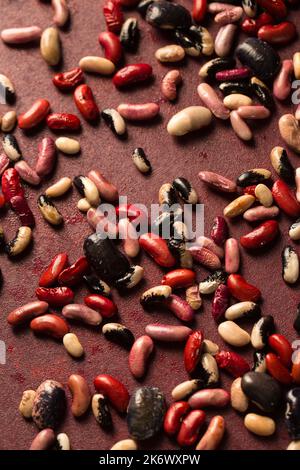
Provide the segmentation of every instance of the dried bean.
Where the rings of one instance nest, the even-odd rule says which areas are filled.
[[[251,336],[251,340],[252,346],[256,349],[263,349],[267,344],[268,338],[273,332],[275,327],[274,324],[274,319],[272,316],[268,315],[269,316],[264,316],[256,323],[255,324],[252,330]]]
[[[194,410],[189,412],[187,416],[182,421],[179,432],[177,437],[177,441],[180,447],[185,447],[194,445],[198,437],[199,432],[205,421],[206,415],[203,410]]]
[[[300,222],[299,218],[296,222],[291,225],[289,231],[289,235],[292,240],[296,240],[296,241],[300,239]]]
[[[117,110],[122,117],[128,120],[133,121],[143,121],[147,120],[152,119],[158,115],[160,108],[158,104],[153,102],[149,102],[142,104],[135,104],[123,103],[118,106]]]
[[[48,302],[52,306],[58,307],[66,305],[72,302],[74,298],[74,292],[70,288],[66,287],[58,287],[52,288],[38,287],[36,290],[36,295],[39,300]]]
[[[101,33],[100,33],[98,37],[99,42],[102,47],[103,47],[106,59],[107,59],[114,63],[114,64],[118,64],[122,56],[122,48],[119,37],[114,33],[110,31],[105,31]]]
[[[103,7],[103,14],[106,22],[107,28],[110,31],[115,33],[119,33],[121,29],[124,20],[123,13],[121,9],[121,4],[112,0],[106,0]]]
[[[51,0],[51,4],[54,11],[53,21],[57,26],[61,27],[65,25],[69,19],[69,9],[66,0]]]
[[[210,340],[204,340],[203,343],[203,347],[202,349],[204,353],[208,353],[214,356],[216,354],[219,352],[219,346],[215,343]]]
[[[72,90],[78,86],[84,79],[83,73],[81,69],[77,67],[77,68],[71,70],[66,72],[60,73],[55,74],[52,80],[53,84],[58,88],[63,91],[68,91]]]
[[[146,17],[146,21],[153,26],[162,29],[174,29],[178,28],[183,29],[189,28],[191,24],[191,18],[190,14],[187,9],[182,6],[178,4],[172,4],[167,1],[163,0],[159,2],[154,2],[150,4],[147,10]]]
[[[268,353],[266,356],[266,366],[267,370],[271,376],[275,378],[279,383],[283,384],[288,385],[292,383],[292,377],[288,369],[284,366],[280,360],[276,355],[272,353]]]
[[[232,9],[224,10],[220,12],[215,16],[214,20],[217,24],[224,25],[225,25],[238,22],[241,18],[243,14],[243,9],[240,7],[233,7]]]
[[[103,326],[102,331],[105,338],[129,350],[130,350],[135,340],[133,333],[127,328],[125,326],[118,323],[108,323]]]
[[[248,210],[243,214],[243,218],[249,222],[253,222],[272,218],[277,217],[279,214],[279,210],[277,206],[274,206],[267,208],[263,206],[257,206]]]
[[[218,332],[223,340],[229,344],[235,347],[242,347],[250,343],[250,335],[246,331],[241,328],[235,323],[232,321],[225,321],[220,324],[218,328]]]
[[[236,184],[232,181],[228,179],[223,176],[216,173],[211,172],[207,171],[201,171],[198,175],[200,179],[206,183],[219,191],[231,193],[236,192],[237,188]]]
[[[289,21],[285,21],[280,23],[276,25],[265,25],[261,27],[258,31],[258,38],[270,44],[277,46],[281,46],[286,45],[293,41],[297,35],[297,32],[295,24]]]
[[[195,450],[213,450],[217,449],[224,435],[225,431],[225,419],[221,416],[214,416],[211,420],[207,429],[207,430],[197,445]]]
[[[25,130],[30,129],[36,126],[45,119],[50,109],[50,104],[48,100],[42,99],[37,99],[32,105],[29,110],[22,114],[18,118],[18,124],[20,128]]]
[[[185,341],[192,332],[190,328],[183,326],[178,326],[158,324],[150,324],[145,327],[145,331],[147,335],[148,335],[154,340],[165,342],[180,342]]]
[[[96,56],[86,56],[81,59],[78,64],[81,69],[85,72],[103,75],[111,75],[115,70],[115,66],[113,62],[105,58]]]
[[[208,77],[214,79],[217,72],[224,70],[229,69],[236,66],[236,62],[234,58],[219,58],[219,57],[211,60],[206,63],[200,68],[199,72],[199,76],[203,78],[207,78]]]
[[[278,407],[280,403],[281,399],[281,390],[279,385],[275,379],[264,373],[254,372],[247,372],[242,378],[241,386],[243,391],[250,400],[254,403],[262,410],[267,413],[274,412]]]
[[[245,427],[251,432],[259,436],[266,436],[264,437],[270,436],[274,434],[276,426],[274,420],[268,417],[262,416],[254,413],[250,413],[245,416],[244,423]]]
[[[185,50],[180,46],[178,45],[172,44],[163,47],[156,50],[155,54],[155,58],[160,62],[178,62],[184,59],[185,55]]]
[[[254,351],[253,356],[253,364],[252,371],[256,372],[263,373],[267,372],[266,359],[266,353],[263,351]]]
[[[201,357],[198,365],[196,371],[200,378],[203,382],[206,388],[217,385],[219,381],[219,374],[218,365],[214,356],[208,353],[204,353]]]
[[[56,441],[55,445],[58,451],[63,451],[71,450],[71,447],[69,438],[66,433],[61,433],[56,436]]]
[[[182,321],[187,322],[191,322],[194,318],[194,312],[190,305],[183,299],[173,294],[167,297],[167,299],[163,300],[163,304],[178,318]],[[166,287],[168,286],[163,286]]]
[[[206,248],[202,248],[195,246],[191,246],[193,247],[189,248],[189,252],[191,253],[194,260],[195,261],[200,264],[211,270],[217,270],[221,268],[221,262],[217,255],[216,256],[213,252]]]
[[[46,312],[49,306],[47,302],[41,301],[33,301],[15,309],[8,314],[7,318],[7,322],[12,326],[16,326],[25,322],[33,318],[43,314]]]
[[[19,160],[22,156],[22,152],[21,151],[18,143],[17,140],[14,135],[10,134],[6,134],[3,138],[2,143],[3,149],[5,153],[10,160],[14,162]]]
[[[131,451],[138,450],[137,442],[132,439],[125,439],[120,441],[119,441],[113,445],[110,450],[115,451]],[[150,0],[145,0],[148,1]]]
[[[37,174],[42,178],[49,175],[52,171],[54,167],[56,159],[56,155],[55,144],[52,138],[48,137],[43,138],[38,147],[38,156],[35,170],[36,170]]]
[[[281,210],[285,212],[288,216],[293,217],[299,217],[300,213],[300,205],[297,200],[294,193],[288,186],[285,182],[281,180],[277,180],[274,184],[272,188],[272,194],[275,201]]]
[[[100,425],[103,429],[108,431],[112,429],[113,426],[111,414],[108,406],[107,399],[101,394],[94,394],[92,398],[92,409],[94,416],[96,420]]]
[[[31,419],[32,417],[33,404],[36,396],[36,391],[32,390],[25,390],[22,395],[21,401],[19,405],[19,411],[23,417],[27,419]]]
[[[59,211],[58,210],[48,196],[44,195],[40,195],[38,199],[38,206],[45,220],[52,225],[57,226],[62,224],[63,222],[63,218]]]
[[[2,100],[3,98],[4,103],[13,103],[15,100],[15,90],[13,85],[10,79],[6,76],[2,74],[0,74],[0,93]]]
[[[55,144],[56,148],[62,152],[68,155],[74,155],[80,152],[80,144],[77,140],[66,137],[61,137],[57,139],[56,138]]]
[[[61,339],[69,332],[69,328],[67,322],[63,319],[53,314],[44,314],[46,315],[39,316],[33,319],[30,324],[30,328],[37,334],[45,335],[50,336],[56,339]]]
[[[215,39],[215,51],[217,55],[221,57],[225,57],[229,55],[231,51],[237,30],[237,26],[234,24],[226,24],[225,26],[221,26],[219,30]]]
[[[291,77],[292,79],[294,69],[292,60],[283,60],[281,68],[279,73],[273,84],[273,93],[276,98],[283,101],[287,99],[291,92]]]
[[[227,372],[235,378],[241,377],[249,371],[250,367],[247,361],[243,357],[236,353],[231,351],[220,351],[215,355],[215,359],[219,368]]]
[[[56,131],[58,130],[77,131],[81,128],[81,123],[79,119],[76,115],[68,113],[52,113],[54,114],[49,114],[46,119],[48,127],[52,130]]]
[[[284,114],[279,120],[278,124],[280,133],[282,138],[287,144],[287,145],[297,153],[300,153],[300,132],[299,123],[295,116],[291,114]]]
[[[230,114],[230,121],[233,129],[236,134],[240,139],[245,141],[249,141],[252,139],[253,135],[251,130],[247,124],[240,116],[237,111],[232,111]]]
[[[288,446],[286,450],[291,451],[293,451],[300,450],[300,440],[296,441],[291,441]]]
[[[149,64],[143,63],[134,64],[128,65],[121,69],[117,71],[113,78],[113,82],[116,87],[121,88],[131,86],[136,84],[142,82],[149,80],[152,76],[152,68]]]
[[[223,101],[225,107],[229,109],[230,110],[237,110],[239,107],[244,106],[251,106],[252,104],[252,99],[249,97],[245,95],[236,93],[237,94],[231,94],[225,97]]]
[[[200,308],[202,304],[202,300],[200,294],[198,285],[194,285],[186,289],[186,300],[190,307],[195,311],[199,309],[201,309]]]
[[[283,249],[282,254],[282,273],[284,281],[288,283],[288,284],[292,284],[296,283],[299,277],[299,258],[297,253],[291,246],[287,246]]]
[[[222,408],[227,406],[230,400],[230,396],[228,392],[222,389],[204,389],[199,391],[194,394],[189,398],[188,402],[191,408],[196,409],[200,409],[208,407],[213,407]]]
[[[253,302],[247,301],[243,302],[241,302],[233,305],[228,308],[227,309],[225,313],[225,318],[228,320],[235,320],[241,318],[254,318],[258,316],[260,316],[260,309],[259,305]]]
[[[10,161],[6,154],[5,153],[1,153],[3,154],[0,154],[0,175],[2,175],[8,167],[10,163]]]
[[[57,280],[60,273],[62,272],[66,265],[68,261],[68,257],[66,253],[60,253],[54,257],[49,265],[46,269],[41,276],[39,280],[39,286],[42,287],[48,287],[52,285]]]
[[[241,383],[242,379],[239,377],[232,382],[231,387],[230,394],[231,404],[232,408],[239,412],[243,413],[248,409],[249,403],[247,396],[244,393],[241,387]]]
[[[186,134],[189,132],[198,130],[204,127],[209,125],[212,119],[212,113],[208,109],[201,106],[191,106],[182,110],[176,114],[170,119],[168,123],[167,128],[169,134],[175,136],[181,136]]]
[[[220,84],[219,87],[220,91],[222,92],[224,96],[227,96],[233,94],[240,94],[245,95],[251,97],[253,94],[253,90],[247,81],[243,80],[238,80],[240,81],[226,81]]]
[[[60,423],[65,412],[66,402],[65,392],[62,384],[54,380],[46,380],[38,387],[33,405],[32,418],[37,427],[42,430],[48,428],[55,429]]]
[[[216,117],[225,120],[229,118],[230,114],[229,110],[226,108],[214,90],[209,84],[205,83],[201,83],[197,89],[198,94],[201,100],[210,110]]]
[[[189,336],[185,346],[184,353],[184,363],[186,371],[190,374],[194,372],[200,360],[202,349],[203,339],[204,339],[202,331],[196,330]]]
[[[1,125],[1,130],[4,132],[11,132],[14,128],[16,124],[17,118],[17,116],[16,112],[12,110],[5,113],[2,118]]]
[[[174,101],[177,97],[177,90],[178,86],[182,83],[182,78],[181,74],[179,70],[173,69],[175,70],[170,70],[164,77],[161,84],[161,90],[163,95],[166,99],[170,101]]]
[[[172,398],[175,400],[181,400],[187,397],[193,393],[194,391],[198,390],[204,386],[204,382],[200,379],[192,379],[194,380],[189,380],[181,383],[175,387],[172,391]]]
[[[17,231],[15,238],[10,241],[6,246],[6,251],[9,257],[14,257],[23,253],[30,244],[32,239],[32,231],[30,227],[26,226],[20,226]]]
[[[138,265],[132,265],[126,275],[123,277],[118,279],[115,284],[116,288],[120,290],[120,291],[125,289],[130,289],[134,287],[143,279],[144,273],[144,268]]]
[[[63,343],[67,351],[72,357],[79,358],[83,356],[84,352],[83,348],[78,338],[75,334],[71,333],[67,333],[63,338]]]
[[[42,31],[40,27],[36,26],[30,26],[28,27],[21,27],[5,29],[1,31],[1,38],[5,43],[14,45],[25,44],[36,41],[41,38]]]
[[[41,36],[40,48],[41,54],[46,63],[51,66],[56,66],[61,60],[62,51],[61,50],[61,44],[58,30],[54,27],[49,27],[44,30]]]
[[[286,424],[290,435],[293,440],[298,440],[300,437],[300,423],[299,419],[300,415],[300,388],[293,388],[288,392],[287,397],[287,405],[285,417]]]
[[[277,222],[272,220],[267,220],[269,221],[264,222],[246,235],[242,236],[240,239],[240,243],[243,248],[251,250],[254,249],[258,249],[266,246],[270,244],[277,236],[279,231],[279,227]]]
[[[132,154],[132,158],[133,162],[138,170],[142,173],[149,173],[152,169],[151,164],[142,148],[139,147],[134,150]]]
[[[257,10],[258,8],[256,0],[242,0],[242,3],[243,9],[247,16],[251,18],[255,18],[257,15]]]
[[[29,450],[32,451],[36,451],[49,450],[54,443],[55,441],[55,435],[52,429],[48,428],[46,428],[39,432],[34,439],[31,444]]]
[[[45,194],[47,197],[51,198],[55,198],[60,197],[66,193],[71,187],[72,186],[72,182],[71,178],[65,177],[63,177],[55,183],[46,189]]]
[[[252,77],[251,80],[251,87],[258,100],[264,106],[272,111],[274,107],[274,102],[273,97],[270,90],[265,84],[265,83],[260,80],[256,77]]]
[[[240,260],[239,245],[237,240],[233,238],[230,238],[226,240],[225,245],[225,268],[226,272],[230,274],[238,272],[240,264]],[[245,212],[244,215],[245,217]]]
[[[129,367],[131,372],[135,378],[141,378],[145,375],[147,368],[147,364],[149,357],[153,351],[154,345],[152,339],[148,335],[143,335],[134,342],[130,351],[129,358]]]
[[[117,307],[113,301],[101,295],[95,294],[91,294],[85,297],[84,296],[84,301],[87,306],[91,309],[93,309],[100,313],[104,318],[110,318],[117,313]]]
[[[129,401],[129,394],[127,388],[123,384],[113,377],[107,374],[102,374],[97,376],[94,380],[94,385],[97,391],[101,393],[106,396],[116,410],[121,413],[125,413],[127,409]]]
[[[207,277],[207,278],[200,282],[199,286],[199,290],[201,294],[205,294],[208,295],[214,293],[219,285],[221,284],[225,284],[227,279],[227,275],[222,271],[221,270],[217,270],[212,274]]]
[[[172,436],[176,435],[179,431],[183,420],[187,413],[189,412],[190,408],[187,402],[183,401],[179,401],[172,404],[165,415],[164,422],[164,431],[167,435]]]
[[[260,299],[261,293],[259,289],[252,285],[247,282],[241,275],[237,274],[230,274],[227,281],[227,285],[230,291],[231,295],[241,301],[251,301],[255,302]]]
[[[87,383],[84,377],[80,375],[76,374],[72,374],[68,380],[68,387],[72,395],[72,402],[71,411],[74,417],[78,417],[82,416],[86,412],[90,405],[91,399],[91,394]]]
[[[296,52],[293,57],[294,74],[296,79],[299,80],[300,78],[300,52]]]
[[[267,81],[273,78],[276,74],[280,65],[280,59],[276,51],[268,44],[256,38],[247,38],[243,43],[239,45],[236,51],[236,54],[239,60],[245,65],[252,69],[255,74],[260,78]]]
[[[28,163],[23,160],[17,162],[14,167],[18,172],[20,176],[23,180],[29,184],[36,186],[40,184],[41,180],[39,176],[36,172],[36,171],[31,168]]]
[[[234,200],[228,205],[225,207],[224,212],[224,216],[231,218],[236,217],[242,214],[248,209],[252,206],[255,201],[255,197],[254,197],[250,195],[244,195],[239,197]]]
[[[92,309],[84,305],[80,304],[71,304],[66,306],[62,309],[62,313],[65,318],[73,320],[78,320],[89,325],[98,326],[102,321],[102,317],[99,313]]]

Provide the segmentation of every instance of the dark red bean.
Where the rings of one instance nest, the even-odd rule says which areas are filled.
[[[195,330],[189,337],[186,343],[184,351],[184,363],[186,371],[190,374],[194,372],[198,364],[201,357],[203,343],[204,337],[202,330]]]
[[[65,334],[69,333],[69,327],[67,323],[64,319],[53,314],[47,314],[38,317],[32,320],[30,324],[30,327],[35,333],[48,335],[53,337],[57,339],[62,339]]]
[[[119,381],[113,377],[107,374],[102,374],[97,376],[94,380],[94,385],[97,391],[101,393],[106,396],[113,406],[121,413],[126,413],[129,401],[129,394],[127,389],[124,384]]]
[[[79,283],[82,279],[84,274],[87,272],[89,266],[87,260],[85,256],[82,256],[74,263],[59,273],[58,280],[59,284],[62,285],[70,287],[75,285]]]
[[[100,44],[104,49],[105,54],[105,58],[106,58],[111,61],[115,64],[118,64],[122,56],[122,46],[118,36],[112,32],[110,31],[106,31],[99,34],[98,39]]]
[[[256,19],[250,18],[245,18],[241,25],[241,29],[247,34],[255,36],[257,35],[258,31],[262,26],[275,23],[274,22],[274,18],[268,13],[266,12],[262,12]]]
[[[1,210],[4,206],[6,202],[4,197],[3,194],[0,194],[0,208]]]
[[[179,268],[171,271],[163,276],[161,283],[161,285],[167,285],[171,287],[172,289],[189,287],[189,286],[193,285],[196,279],[196,273],[190,269],[183,268]]]
[[[91,88],[87,84],[82,84],[77,87],[74,93],[74,100],[77,107],[80,112],[86,120],[90,121],[94,121],[98,119],[100,115],[99,109],[95,101]]]
[[[272,194],[275,201],[281,210],[282,210],[288,215],[295,218],[300,216],[300,205],[296,198],[295,194],[284,181],[279,179],[274,184],[272,188]]]
[[[279,230],[279,226],[277,222],[273,220],[269,220],[264,222],[257,227],[246,235],[242,236],[240,239],[240,244],[245,248],[250,250],[254,249],[258,249],[264,247],[269,244],[275,239],[278,234]]]
[[[272,334],[268,339],[268,343],[270,347],[278,356],[283,365],[287,366],[285,367],[290,367],[292,358],[293,350],[290,343],[286,338],[286,337],[280,334]]]
[[[148,80],[152,75],[152,68],[149,64],[141,63],[133,64],[126,66],[118,71],[113,78],[113,82],[116,87],[120,88],[125,87],[141,82]]]
[[[229,70],[225,70],[218,72],[217,72],[215,76],[216,80],[223,82],[224,81],[229,81],[242,80],[250,76],[251,74],[251,70],[247,67],[240,67],[242,68],[237,68]]]
[[[289,43],[296,38],[297,32],[295,24],[291,22],[287,21],[276,25],[266,25],[261,27],[258,31],[258,37],[262,40],[274,45],[280,46],[285,45]]]
[[[221,320],[224,316],[225,312],[227,309],[229,305],[230,297],[230,292],[227,286],[223,284],[220,284],[216,289],[212,303],[212,315],[215,321],[217,322]]]
[[[14,168],[7,168],[9,169],[5,170],[2,176],[2,192],[5,199],[5,201],[9,203],[13,196],[19,196],[24,197],[24,191],[21,185],[21,182],[19,174]]]
[[[257,0],[257,4],[263,9],[265,10],[276,19],[280,20],[286,17],[287,13],[287,8],[283,0]]]
[[[241,301],[250,301],[257,302],[261,297],[261,293],[259,289],[252,285],[247,282],[241,275],[237,274],[230,274],[227,281],[227,285],[229,289],[232,296]]]
[[[162,238],[155,234],[151,233],[146,233],[141,236],[139,240],[140,245],[154,260],[157,264],[163,267],[171,267],[175,265],[176,261],[169,249],[166,241]]]
[[[205,421],[206,415],[204,411],[200,410],[192,410],[184,419],[181,425],[179,433],[177,439],[178,444],[182,447],[191,446],[195,444],[199,436],[199,432]]]
[[[192,18],[193,18],[196,23],[201,23],[205,17],[207,10],[207,0],[193,0]]]
[[[103,12],[107,27],[108,30],[115,33],[119,33],[121,29],[124,19],[120,4],[118,0],[106,0],[103,7]]]
[[[57,73],[53,78],[52,80],[54,85],[58,88],[63,91],[67,91],[72,90],[78,86],[79,84],[83,82],[84,78],[83,71],[78,67],[69,71],[61,73]]]
[[[266,359],[266,365],[267,369],[271,376],[281,383],[287,385],[291,384],[293,379],[289,371],[282,363],[278,357],[273,353],[268,353],[266,356],[265,361]]]
[[[170,406],[166,413],[164,420],[164,431],[167,435],[172,436],[176,435],[179,431],[183,419],[190,410],[190,407],[188,403],[184,401],[179,401],[170,405]]]
[[[53,306],[63,306],[68,304],[72,302],[74,298],[74,292],[70,288],[66,287],[60,287],[50,288],[38,287],[36,290],[36,295],[38,299],[46,302]]]
[[[244,189],[243,187],[243,193],[246,194],[250,195],[254,197],[256,197],[255,192],[256,186],[258,185],[252,185],[248,186],[247,185]]]
[[[18,124],[21,129],[30,129],[34,127],[44,120],[49,112],[50,108],[50,102],[44,99],[37,99],[32,105],[29,110],[22,114],[18,116]]]
[[[64,269],[68,262],[68,257],[67,253],[59,253],[52,259],[49,265],[46,269],[42,274],[39,280],[39,286],[42,287],[49,287],[54,284],[57,280],[59,275]]]
[[[34,216],[24,196],[16,195],[18,196],[13,196],[10,200],[10,204],[12,209],[18,216],[20,220],[21,225],[24,226],[32,227],[35,225],[35,221]]]
[[[54,113],[47,116],[47,123],[48,127],[52,130],[62,130],[75,131],[80,129],[81,125],[79,118],[76,115],[68,113]]]
[[[214,220],[210,235],[213,240],[217,245],[222,246],[225,242],[225,241],[228,237],[228,226],[226,220],[221,216],[217,216]]]
[[[250,366],[243,357],[238,354],[234,352],[225,351],[221,351],[214,356],[219,368],[224,370],[235,378],[240,377],[250,370]]]
[[[105,318],[109,318],[116,314],[118,310],[117,311],[117,307],[112,300],[108,299],[108,298],[98,294],[93,294],[86,296],[84,299],[85,304],[89,307],[97,311]]]

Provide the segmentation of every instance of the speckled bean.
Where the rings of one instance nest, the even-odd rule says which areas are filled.
[[[182,78],[181,74],[179,70],[173,69],[175,70],[170,70],[164,77],[162,80],[161,87],[161,91],[163,95],[166,99],[170,101],[174,101],[177,97],[177,90],[178,86],[182,83]]]
[[[52,171],[54,167],[56,159],[56,153],[54,140],[50,137],[43,138],[38,147],[38,156],[35,170],[36,170],[37,174],[42,178],[49,175]]]
[[[267,208],[263,206],[258,206],[249,209],[243,213],[243,218],[249,222],[253,222],[268,219],[277,217],[279,214],[279,210],[277,206],[272,206]]]
[[[198,175],[201,180],[211,186],[217,190],[228,193],[233,193],[237,191],[237,187],[236,183],[223,176],[213,172],[209,171],[201,171]]]
[[[185,55],[185,50],[180,45],[172,44],[171,45],[167,45],[156,50],[155,55],[155,57],[158,61],[163,62],[178,62],[184,59]]]
[[[39,176],[35,170],[31,168],[29,164],[24,160],[21,160],[16,163],[14,167],[17,171],[22,179],[29,184],[36,186],[40,184],[41,180],[40,176]]]
[[[202,305],[202,301],[199,290],[199,286],[195,284],[195,285],[192,286],[187,288],[186,291],[186,300],[190,307],[195,311],[199,309],[200,309],[201,305]]]
[[[215,22],[220,25],[224,25],[232,23],[235,23],[239,21],[243,14],[243,9],[240,7],[234,7],[231,9],[227,9],[223,10],[216,15],[214,19]]]
[[[222,101],[214,90],[208,83],[202,83],[197,87],[197,91],[200,98],[204,105],[208,107],[213,114],[218,118],[224,120],[228,119],[230,115],[230,111],[225,106]]]
[[[96,311],[82,304],[69,304],[64,307],[62,311],[63,316],[68,319],[77,320],[81,321],[89,325],[98,326],[102,321],[102,316]]]
[[[243,214],[244,212],[252,206],[255,201],[255,197],[250,195],[243,195],[233,200],[230,204],[225,207],[224,212],[224,216],[231,218],[233,218]]]
[[[188,402],[191,408],[196,409],[200,409],[210,407],[222,408],[227,406],[230,400],[230,394],[226,391],[217,387],[216,389],[204,389],[199,391],[194,394],[189,398]]]

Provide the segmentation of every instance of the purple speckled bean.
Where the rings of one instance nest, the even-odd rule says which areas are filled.
[[[191,408],[196,409],[200,409],[208,407],[214,407],[221,408],[225,407],[229,404],[230,400],[230,394],[226,391],[222,389],[218,388],[219,389],[204,389],[197,392],[191,396],[188,402]]]
[[[123,118],[129,120],[138,121],[142,121],[152,119],[159,113],[160,108],[158,104],[151,102],[147,103],[141,104],[135,104],[123,103],[118,106],[117,110]]]
[[[201,180],[219,191],[229,193],[233,193],[237,191],[237,186],[235,182],[228,179],[223,176],[213,172],[207,171],[201,171],[197,174]]]
[[[14,169],[15,168],[16,169],[22,179],[26,182],[32,185],[36,186],[40,184],[41,180],[40,176],[37,174],[35,170],[31,168],[27,162],[23,160],[16,162]]]
[[[234,24],[228,24],[226,25],[221,27],[215,39],[215,53],[220,57],[225,57],[229,55],[233,46],[235,35],[238,27]]]
[[[203,247],[204,248],[196,247],[198,246],[193,246],[189,248],[189,252],[191,253],[194,260],[198,263],[213,271],[221,268],[221,262],[217,255],[208,249]]]
[[[150,324],[146,326],[145,331],[152,339],[165,342],[181,342],[186,340],[193,330],[185,326],[168,325],[162,324]]]
[[[230,10],[231,10],[236,7],[236,5],[219,2],[213,2],[208,4],[208,12],[212,14],[215,14],[223,11]]]
[[[10,44],[23,44],[31,42],[38,40],[41,36],[42,32],[41,28],[37,26],[31,26],[27,27],[13,28],[6,29],[1,31],[1,38],[5,43]]]
[[[240,139],[245,141],[249,141],[252,139],[253,135],[251,130],[247,124],[240,116],[237,111],[232,111],[230,115],[230,121],[233,129],[236,134]]]
[[[244,212],[243,217],[243,218],[249,222],[253,222],[277,217],[279,213],[279,209],[277,206],[265,207],[261,205],[262,206],[258,206],[251,208]]]
[[[283,60],[281,68],[279,73],[274,82],[273,87],[273,93],[276,98],[283,101],[287,99],[291,92],[291,85],[292,87],[291,81],[294,71],[293,60]]]
[[[210,110],[216,117],[224,120],[228,119],[230,115],[230,111],[225,106],[213,88],[209,84],[205,83],[201,83],[197,89],[198,94],[201,100]]]
[[[130,351],[129,356],[129,367],[132,374],[135,378],[140,378],[144,376],[146,372],[147,368],[147,362],[149,357],[153,350],[154,346],[152,339],[147,335],[143,335],[134,342]]]
[[[240,257],[239,244],[237,240],[233,238],[230,238],[226,240],[225,245],[225,271],[230,274],[237,273],[239,269],[240,263]]]
[[[211,230],[210,235],[213,241],[219,246],[223,246],[225,242],[225,241],[228,237],[228,226],[226,221],[223,216],[218,216],[214,218],[213,224]]]
[[[10,160],[5,153],[1,153],[0,156],[0,175],[7,169],[10,163]]]
[[[270,110],[265,107],[261,105],[256,105],[250,106],[252,105],[248,106],[240,106],[237,110],[237,112],[242,119],[265,119],[271,116]]]
[[[204,236],[201,236],[197,238],[196,243],[201,247],[207,248],[207,249],[211,251],[215,254],[221,259],[224,257],[224,249],[216,244],[212,239]]]
[[[243,8],[239,7],[235,7],[230,9],[226,9],[220,12],[215,16],[214,20],[217,24],[221,25],[225,25],[237,22],[239,21],[243,14]]]
[[[224,317],[225,312],[229,306],[230,294],[228,287],[224,284],[220,284],[216,289],[212,303],[212,315],[215,321],[218,322]]]
[[[91,227],[96,230],[100,232],[105,232],[112,236],[112,237],[116,237],[116,236],[118,232],[118,228],[113,222],[109,221],[107,217],[100,209],[90,208],[87,213],[87,220]]]
[[[62,313],[65,318],[73,320],[79,320],[87,324],[91,325],[96,326],[100,324],[102,320],[102,316],[96,311],[82,304],[69,304],[62,309]]]
[[[295,114],[295,118],[300,121],[300,104],[299,104],[296,109]]]
[[[42,178],[50,174],[54,167],[56,159],[56,149],[54,140],[50,137],[45,137],[41,142],[38,147],[38,157],[35,170],[38,175]]]
[[[163,95],[166,99],[170,101],[174,101],[177,97],[177,86],[181,84],[182,82],[182,77],[180,71],[176,69],[172,70],[169,70],[162,80],[161,87],[161,91]]]
[[[237,80],[244,79],[250,76],[251,74],[251,70],[247,67],[242,67],[238,68],[220,71],[216,73],[215,77],[217,81],[222,81],[220,82],[228,81],[232,81]]]
[[[69,11],[68,6],[66,2],[66,0],[51,0],[52,7],[54,11],[53,22],[58,26],[64,26],[68,20],[69,16]]]
[[[29,449],[30,451],[34,451],[47,450],[51,448],[55,441],[55,435],[53,430],[49,428],[46,428],[38,433],[32,442]]]
[[[194,311],[188,303],[183,299],[176,295],[172,294],[166,299],[162,302],[174,315],[182,321],[187,322],[191,322],[194,318]]]

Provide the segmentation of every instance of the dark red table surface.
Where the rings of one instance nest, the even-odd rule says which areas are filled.
[[[71,358],[60,343],[52,340],[35,337],[27,327],[15,333],[6,322],[7,313],[19,305],[35,299],[34,293],[40,273],[57,252],[67,251],[72,262],[82,254],[83,239],[92,232],[84,217],[77,209],[78,193],[74,189],[56,203],[66,220],[62,230],[55,230],[42,219],[36,204],[37,198],[49,184],[64,176],[74,177],[96,167],[116,184],[122,195],[126,195],[131,203],[156,203],[159,186],[181,175],[191,180],[205,206],[205,228],[208,235],[213,217],[221,213],[227,202],[226,198],[207,189],[196,176],[200,170],[212,170],[234,179],[244,170],[257,167],[271,168],[269,154],[273,146],[283,144],[277,129],[278,117],[284,112],[291,112],[291,102],[277,106],[277,113],[267,122],[253,122],[254,144],[246,145],[235,136],[229,124],[215,120],[209,130],[195,133],[177,140],[167,134],[166,125],[170,117],[184,107],[200,104],[196,89],[199,82],[198,71],[203,60],[188,59],[181,67],[184,82],[177,104],[163,103],[160,91],[160,81],[170,66],[157,63],[154,53],[157,48],[170,42],[165,34],[155,30],[134,12],[126,12],[126,16],[138,17],[141,33],[141,41],[138,53],[126,56],[127,62],[149,62],[154,68],[155,81],[150,85],[137,87],[129,92],[117,91],[109,78],[87,76],[86,81],[92,88],[100,108],[115,107],[121,102],[142,102],[153,100],[161,103],[161,119],[150,124],[140,125],[128,124],[128,140],[124,142],[117,140],[103,122],[96,128],[84,123],[80,139],[82,151],[80,156],[70,157],[60,154],[55,172],[40,188],[26,187],[26,194],[36,218],[33,249],[18,262],[11,262],[3,253],[0,258],[0,265],[5,278],[0,297],[1,326],[0,339],[5,341],[7,349],[7,364],[0,366],[1,385],[0,402],[0,449],[26,449],[37,432],[35,425],[19,416],[18,406],[23,390],[37,387],[43,380],[52,378],[65,383],[72,372],[85,376],[93,391],[93,378],[99,373],[108,373],[120,379],[132,391],[140,385],[129,373],[127,352],[104,339],[99,328],[72,325],[72,331],[78,335],[86,351],[85,359],[77,361]],[[291,288],[284,283],[281,277],[281,249],[290,241],[287,236],[290,219],[280,216],[281,237],[270,251],[255,255],[242,252],[242,273],[263,291],[262,313],[273,315],[279,332],[285,334],[291,341],[297,338],[292,326],[299,298],[299,287]],[[60,93],[52,84],[53,70],[44,63],[37,46],[9,47],[0,42],[0,72],[10,77],[15,85],[17,96],[16,108],[18,113],[25,111],[35,99],[42,97],[50,100],[52,111],[78,113],[71,95]],[[80,58],[86,55],[103,55],[96,36],[106,27],[102,13],[102,0],[68,0],[73,18],[70,27],[61,33],[63,48],[63,63],[60,70],[67,70],[77,65]],[[134,293],[121,297],[114,291],[113,296],[119,307],[119,317],[115,319],[125,324],[138,336],[143,335],[146,324],[156,321],[179,325],[178,320],[167,312],[145,313],[139,303],[139,297],[145,288],[158,284],[163,271],[142,253],[137,261],[145,267],[145,281]],[[114,431],[108,435],[100,429],[91,413],[81,419],[75,419],[69,412],[60,429],[68,434],[74,449],[109,449],[113,443],[128,436],[126,421],[113,411]],[[146,377],[140,384],[160,386],[170,403],[172,387],[188,378],[183,366],[182,346],[174,347],[157,344]],[[229,408],[220,413],[226,418],[226,437],[222,445],[222,449],[284,449],[290,440],[282,418],[278,417],[276,434],[271,438],[257,438],[243,427],[243,417]],[[49,4],[33,0],[1,0],[0,29],[35,24],[45,28],[51,25],[52,13]],[[37,146],[42,137],[51,135],[46,127],[26,135],[17,128],[15,132],[26,160],[34,166],[37,154]],[[205,336],[217,342],[221,348],[229,349],[222,343],[210,313],[210,299],[204,299],[204,306],[196,316],[194,327],[203,329]],[[138,146],[142,146],[151,160],[154,171],[150,177],[142,176],[131,163],[131,151]],[[18,220],[11,211],[1,211],[0,220],[8,239],[12,238],[18,226]],[[153,449],[174,449],[176,444],[164,436],[160,435],[141,447]],[[230,224],[231,236],[238,237],[250,229],[248,224],[239,220]],[[281,58],[290,58],[300,47],[298,41],[280,51]],[[229,391],[231,380],[222,373],[222,386]],[[80,302],[86,291],[84,287],[76,292],[76,302]],[[292,12],[289,17],[296,23],[300,21],[300,12]],[[205,268],[197,268],[199,280],[207,275]],[[299,157],[290,152],[292,163],[297,166]],[[242,353],[251,360],[253,351],[249,348]],[[186,0],[180,2],[189,8],[192,2]],[[252,325],[249,321],[245,326],[250,332]],[[6,106],[1,105],[0,112],[4,113]],[[210,411],[208,417],[220,412]]]

